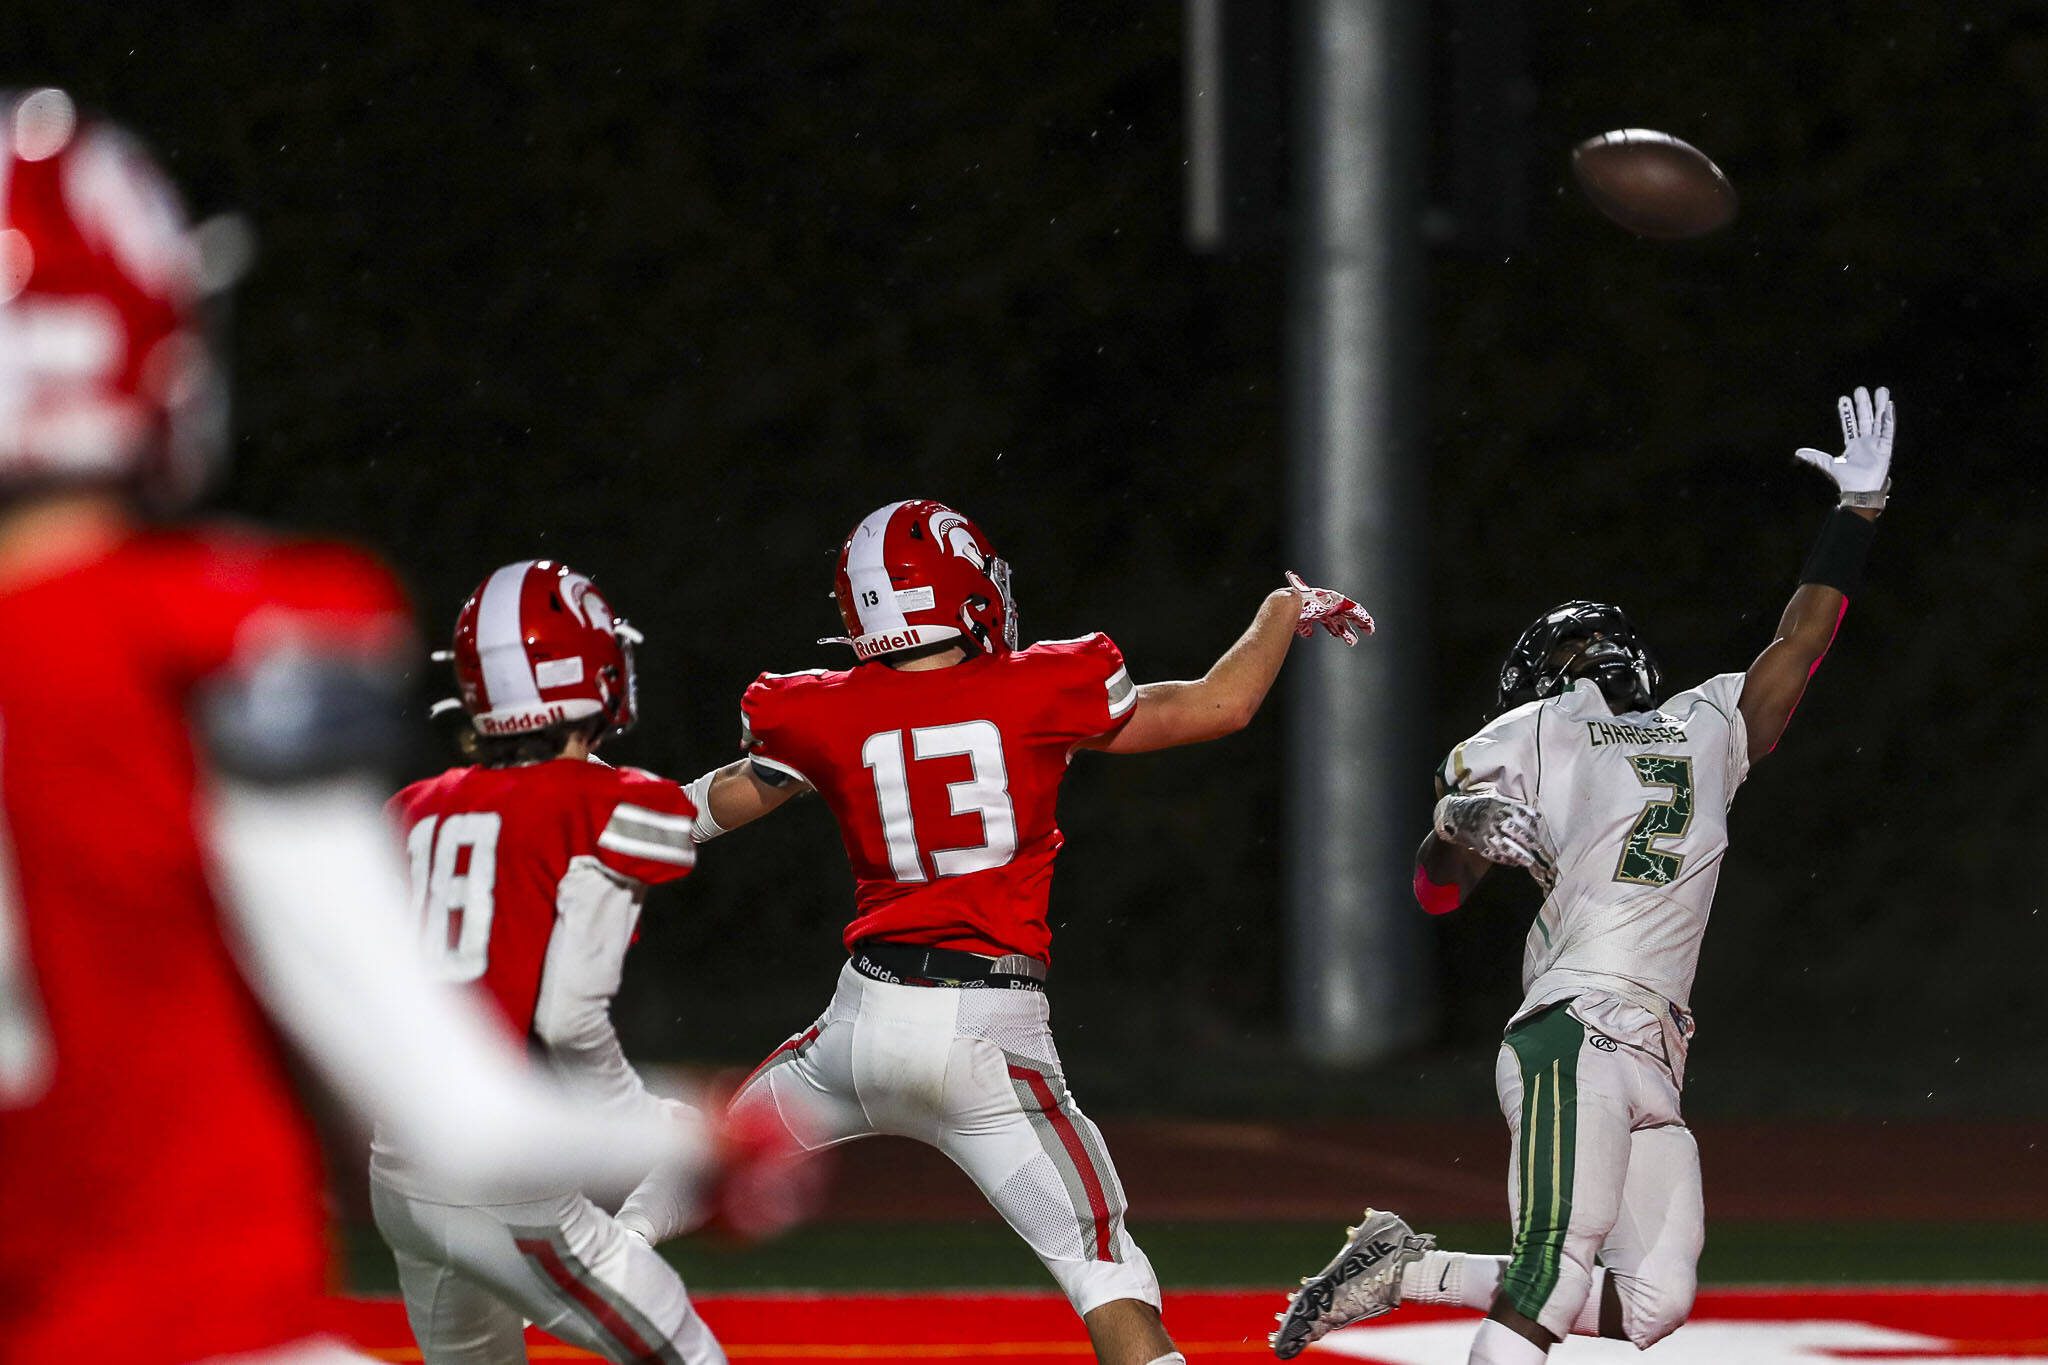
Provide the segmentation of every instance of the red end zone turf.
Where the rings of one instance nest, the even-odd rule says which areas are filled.
[[[1702,1293],[1693,1321],[1649,1357],[1660,1365],[1809,1365],[1845,1361],[1921,1362],[1963,1359],[1984,1365],[2048,1362],[2048,1286],[1946,1290],[1856,1289],[1709,1290]],[[698,1302],[735,1363],[784,1365],[824,1361],[987,1361],[1013,1365],[1068,1365],[1091,1358],[1083,1333],[1062,1297],[1041,1292],[898,1295],[784,1294],[708,1296]],[[1463,1365],[1476,1315],[1416,1307],[1335,1335],[1302,1358],[1386,1365]],[[1166,1320],[1191,1361],[1271,1359],[1262,1339],[1283,1296],[1280,1292],[1202,1291],[1168,1295]],[[356,1300],[343,1305],[336,1327],[381,1360],[417,1361],[401,1307],[392,1300]],[[1629,1344],[1574,1339],[1552,1353],[1552,1361],[1619,1362],[1641,1358]],[[534,1361],[595,1359],[532,1331],[530,1353]]]

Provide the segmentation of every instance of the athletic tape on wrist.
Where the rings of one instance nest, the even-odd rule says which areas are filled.
[[[684,791],[698,811],[692,829],[692,840],[699,845],[722,834],[727,831],[713,818],[710,809],[709,794],[716,770],[705,773],[685,786]]]
[[[1851,509],[1839,507],[1829,513],[1802,572],[1800,581],[1832,587],[1852,599],[1862,592],[1865,564],[1875,533],[1875,523]]]

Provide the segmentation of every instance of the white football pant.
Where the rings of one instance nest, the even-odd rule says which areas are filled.
[[[911,1137],[937,1148],[958,1164],[1044,1263],[1079,1314],[1122,1298],[1160,1306],[1160,1290],[1150,1262],[1124,1229],[1125,1195],[1096,1126],[1078,1108],[1068,1091],[1049,1029],[1049,1004],[1044,992],[1023,989],[916,987],[874,981],[849,966],[843,968],[832,1004],[816,1025],[792,1038],[766,1060],[733,1100],[733,1107],[769,1106],[799,1143],[812,1150],[879,1133]]]
[[[1683,1324],[1693,1304],[1704,1234],[1703,1194],[1697,1145],[1680,1114],[1680,1089],[1664,1059],[1659,1021],[1638,1005],[1589,992],[1511,1027],[1496,1064],[1497,1092],[1514,1141],[1510,1173],[1510,1205],[1517,1237],[1501,1289],[1516,1309],[1562,1339],[1586,1306],[1597,1258],[1617,1288],[1627,1338],[1644,1350]]]
[[[372,1177],[374,1221],[394,1252],[409,1322],[426,1365],[524,1365],[523,1318],[563,1340],[615,1362],[662,1362],[666,1365],[727,1365],[724,1352],[690,1302],[678,1275],[659,1254],[579,1193],[522,1203],[480,1206],[442,1204],[406,1196]]]

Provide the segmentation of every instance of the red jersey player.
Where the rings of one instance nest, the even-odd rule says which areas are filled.
[[[217,528],[165,529],[144,518],[189,496],[219,445],[219,390],[198,317],[201,260],[181,206],[151,161],[119,130],[81,119],[62,91],[0,94],[0,1050],[0,1361],[159,1365],[234,1355],[238,1361],[312,1361],[342,1354],[318,1339],[328,1260],[322,1171],[279,1034],[358,1112],[391,1128],[445,1169],[512,1178],[629,1178],[701,1141],[674,1125],[585,1113],[536,1078],[481,1014],[429,980],[404,929],[402,876],[369,766],[390,748],[410,631],[391,576],[360,553]]]
[[[849,671],[760,676],[743,697],[745,758],[691,783],[700,841],[764,815],[800,792],[816,790],[835,814],[856,879],[856,913],[843,934],[850,958],[826,1014],[774,1052],[734,1099],[735,1111],[774,1113],[811,1149],[881,1132],[932,1143],[958,1163],[1047,1266],[1085,1322],[1098,1359],[1112,1365],[1181,1360],[1160,1321],[1158,1281],[1124,1225],[1124,1196],[1098,1131],[1070,1096],[1049,1030],[1047,890],[1062,837],[1054,818],[1058,786],[1077,748],[1129,754],[1214,739],[1244,727],[1262,702],[1294,638],[1321,623],[1351,644],[1371,619],[1347,597],[1300,584],[1271,593],[1244,635],[1200,681],[1133,685],[1117,647],[1101,634],[1019,648],[1006,568],[978,527],[943,504],[917,499],[883,506],[856,526],[840,556],[835,593],[859,664]],[[650,1182],[621,1211],[666,1233],[677,1222],[665,1191]]]
[[[623,1053],[608,1012],[648,887],[684,877],[694,864],[693,804],[673,781],[596,761],[592,751],[636,721],[633,633],[586,577],[555,561],[523,561],[500,567],[467,599],[458,616],[452,658],[476,763],[409,786],[391,802],[410,852],[412,897],[428,958],[443,979],[474,984],[510,1037],[527,1044],[597,1109],[656,1119],[671,1103],[649,1093]],[[726,1357],[665,1260],[587,1199],[573,1181],[456,1179],[416,1168],[399,1146],[379,1139],[372,1150],[372,1202],[378,1226],[394,1249],[411,1326],[427,1364],[524,1360],[522,1317],[609,1360],[722,1365]]]

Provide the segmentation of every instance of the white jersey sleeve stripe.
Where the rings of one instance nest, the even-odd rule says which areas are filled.
[[[623,802],[614,808],[609,826],[629,835],[660,842],[684,843],[689,841],[695,823],[690,817],[661,813]]]
[[[1119,668],[1105,683],[1110,718],[1117,719],[1128,713],[1137,702],[1137,689],[1130,678],[1126,668]]]
[[[634,857],[686,867],[694,866],[696,858],[694,844],[686,840],[681,848],[671,843],[640,839],[621,833],[614,827],[608,827],[597,840],[600,848]]]

